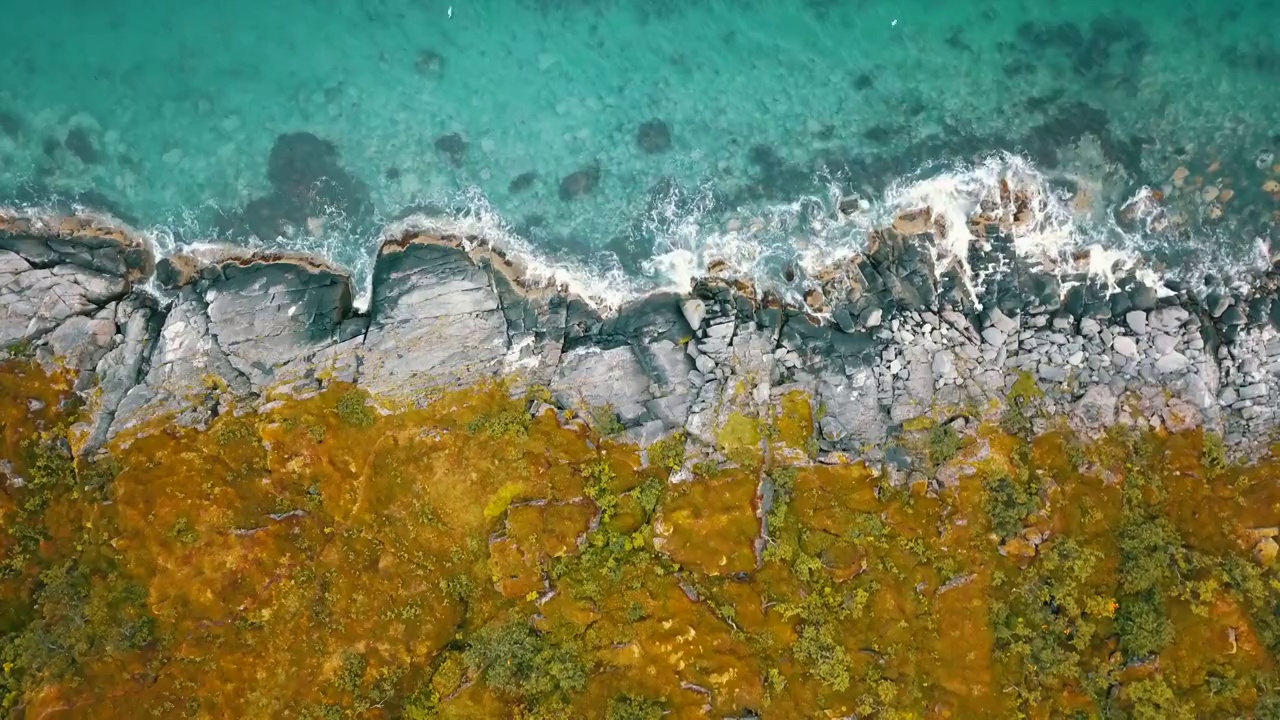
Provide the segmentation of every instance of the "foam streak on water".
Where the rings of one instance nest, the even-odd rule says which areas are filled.
[[[577,258],[555,257],[516,232],[478,187],[469,188],[454,206],[461,210],[444,214],[412,213],[386,225],[376,236],[354,241],[339,217],[327,219],[294,238],[255,243],[253,247],[311,253],[349,270],[358,289],[357,307],[368,307],[374,258],[380,244],[412,232],[462,238],[466,249],[490,248],[502,251],[530,285],[562,287],[603,311],[612,311],[654,292],[687,292],[697,278],[713,275],[744,280],[798,304],[810,280],[864,252],[875,231],[896,226],[905,234],[927,233],[937,273],[958,266],[973,289],[990,269],[972,270],[967,266],[971,251],[986,238],[975,237],[969,222],[975,217],[1001,225],[1019,257],[1047,271],[1076,277],[1082,272],[1114,287],[1119,274],[1130,272],[1157,288],[1160,277],[1143,263],[1142,254],[1168,222],[1156,192],[1144,186],[1113,210],[1081,212],[1082,204],[1021,155],[999,152],[973,163],[931,167],[893,181],[878,198],[844,197],[834,184],[825,196],[804,196],[788,202],[726,212],[718,208],[710,185],[690,191],[673,188],[652,203],[643,223],[643,233],[652,243],[652,254],[640,264],[641,273],[628,273],[615,255],[603,253]],[[212,256],[226,245],[213,239],[181,240],[171,228],[154,225],[143,232],[162,256],[179,250]],[[28,207],[23,211],[36,217],[54,212]]]

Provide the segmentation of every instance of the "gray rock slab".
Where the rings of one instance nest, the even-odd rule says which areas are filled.
[[[1147,312],[1139,310],[1132,310],[1125,315],[1125,321],[1129,328],[1137,335],[1145,335],[1147,332]]]
[[[371,321],[363,347],[363,359],[359,374],[359,383],[374,393],[402,398],[420,393],[423,389],[441,386],[463,386],[500,372],[509,347],[506,321],[489,272],[476,264],[460,249],[432,244],[412,244],[402,250],[384,253],[376,263],[371,306]]]

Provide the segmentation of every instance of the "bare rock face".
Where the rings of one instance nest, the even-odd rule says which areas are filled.
[[[0,215],[0,347],[34,341],[53,331],[72,317],[90,317],[126,296],[137,280],[150,273],[154,257],[146,242],[120,228],[95,224],[92,219],[62,219],[45,221],[19,215]]]
[[[128,294],[129,284],[126,280],[72,264],[62,263],[47,267],[35,265],[21,255],[0,248],[0,346],[36,340],[55,330],[63,323],[73,318],[92,315]]]
[[[128,229],[95,217],[59,218],[0,213],[0,356],[27,351],[44,366],[70,375],[78,391],[85,393],[91,422],[81,429],[85,438],[103,441],[116,406],[135,383],[143,352],[143,337],[148,333],[147,316],[154,304],[135,290],[135,284],[151,273],[154,258],[148,242]]]
[[[204,427],[218,414],[225,403],[237,398],[247,397],[252,390],[248,380],[232,366],[211,332],[206,303],[193,287],[182,289],[164,317],[158,337],[154,338],[146,367],[139,380],[126,394],[115,411],[107,437],[139,428],[162,417],[170,417],[179,426]]]
[[[229,363],[248,379],[255,392],[263,393],[267,388],[313,375],[314,371],[309,365],[316,352],[339,341],[339,328],[352,312],[352,294],[350,280],[346,274],[307,259],[270,256],[249,261],[230,260],[213,266],[196,281],[195,287],[206,303],[211,332],[226,355]]]
[[[384,246],[375,271],[369,329],[365,338],[359,382],[373,393],[399,396],[416,386],[463,385],[496,375],[508,350],[507,329],[491,273],[474,262],[463,249],[428,237],[408,239],[403,245]]]
[[[585,415],[604,408],[630,439],[646,445],[679,430],[706,456],[723,461],[730,451],[717,447],[727,424],[776,417],[786,394],[798,391],[823,410],[810,420],[816,451],[883,457],[905,425],[925,415],[939,423],[1005,404],[1016,387],[1036,386],[1038,408],[1069,415],[1077,428],[1095,432],[1116,422],[1144,422],[1174,431],[1202,426],[1222,430],[1228,444],[1243,448],[1277,426],[1274,397],[1280,390],[1280,318],[1274,318],[1276,277],[1247,292],[1153,297],[1132,287],[1117,293],[1087,283],[1069,287],[1000,258],[974,258],[1016,270],[959,293],[916,240],[888,229],[867,254],[816,278],[802,307],[788,307],[727,277],[702,279],[688,293],[651,296],[604,314],[561,287],[533,284],[504,253],[445,219],[389,236],[376,258],[370,307],[357,313],[348,273],[313,257],[227,247],[171,256],[156,264],[148,243],[137,232],[90,217],[59,218],[0,214],[0,359],[22,353],[71,377],[88,410],[76,434],[79,453],[167,424],[202,426],[224,411],[244,412],[281,396],[306,396],[337,380],[356,383],[379,400],[413,404],[435,392],[502,376],[516,394],[543,385],[560,408]],[[570,199],[595,189],[598,165],[567,176],[561,188]],[[303,159],[295,151],[315,142],[303,137],[274,163],[283,181]],[[146,280],[164,289],[160,296],[141,289]]]

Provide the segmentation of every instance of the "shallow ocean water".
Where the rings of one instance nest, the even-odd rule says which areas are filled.
[[[58,197],[107,208],[138,226],[154,228],[165,244],[219,238],[315,250],[362,271],[381,227],[414,209],[458,213],[503,226],[514,244],[548,264],[588,268],[600,296],[670,285],[720,254],[750,265],[773,253],[781,265],[808,247],[858,246],[867,222],[834,229],[829,221],[836,198],[856,192],[879,206],[897,189],[943,177],[973,177],[981,160],[1006,151],[1026,160],[1041,182],[1088,195],[1096,212],[1054,250],[1065,254],[1084,242],[1175,255],[1182,266],[1251,262],[1275,233],[1276,199],[1264,191],[1280,141],[1280,17],[1272,0],[1172,5],[1160,2],[905,2],[817,0],[407,0],[184,3],[3,0],[0,33],[0,202],[47,203]],[[1143,238],[1098,220],[1144,185],[1163,190],[1182,221],[1171,231]],[[1189,169],[1186,183],[1170,183],[1179,166]]]

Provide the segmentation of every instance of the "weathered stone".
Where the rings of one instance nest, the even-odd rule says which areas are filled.
[[[1114,423],[1116,419],[1117,398],[1106,385],[1096,385],[1090,387],[1076,404],[1073,411],[1073,416],[1081,426],[1095,432],[1104,430]]]
[[[1133,339],[1126,336],[1117,336],[1112,342],[1112,347],[1116,352],[1125,357],[1131,359],[1137,359],[1139,355],[1137,346]]]
[[[1065,382],[1069,375],[1066,369],[1046,364],[1041,364],[1038,369],[1038,373],[1040,378],[1046,381],[1056,383]]]
[[[848,333],[852,333],[856,331],[856,327],[853,319],[847,308],[842,307],[833,312],[833,318],[842,332]]]
[[[1239,393],[1239,397],[1245,399],[1254,399],[1263,397],[1268,394],[1268,389],[1266,383],[1258,383],[1240,388]]]
[[[206,378],[215,377],[226,383],[226,394],[231,397],[247,397],[252,390],[249,381],[228,362],[225,354],[210,332],[206,303],[191,286],[179,291],[177,299],[164,318],[164,324],[150,356],[149,369],[140,383],[132,386],[120,401],[108,433],[108,438],[161,416],[169,416],[173,424],[183,427],[204,427],[216,414],[220,399],[209,395]]]
[[[1225,325],[1232,326],[1239,326],[1244,325],[1248,322],[1248,318],[1244,311],[1238,306],[1232,305],[1219,317],[1219,321]]]
[[[1149,326],[1161,331],[1170,332],[1179,329],[1189,316],[1189,311],[1179,306],[1167,306],[1151,312],[1148,318]]]
[[[1276,564],[1277,556],[1280,555],[1280,544],[1273,538],[1263,538],[1254,546],[1253,555],[1256,561],[1261,565],[1265,567],[1271,567]]]
[[[1189,363],[1188,359],[1180,353],[1176,352],[1170,352],[1161,356],[1155,363],[1155,368],[1159,373],[1167,374],[1181,371],[1187,367]]]
[[[1179,398],[1175,397],[1169,399],[1161,411],[1161,419],[1166,429],[1172,432],[1184,432],[1200,426],[1203,421],[1200,409],[1194,405]]]
[[[991,311],[988,318],[991,325],[1006,335],[1014,332],[1018,329],[1018,325],[1017,321],[1010,318],[998,309],[994,308]]]
[[[1211,317],[1216,318],[1221,317],[1226,310],[1232,303],[1232,297],[1229,295],[1216,291],[1209,294],[1205,299],[1205,308]]]
[[[954,357],[950,351],[943,350],[936,353],[933,358],[932,365],[932,371],[936,377],[946,379],[955,377],[956,371]]]
[[[0,248],[0,347],[38,338],[50,332],[71,317],[89,315],[126,295],[131,286],[125,278],[110,275],[75,264],[61,264],[50,267],[37,267],[19,254]]]
[[[365,341],[360,383],[372,392],[397,397],[416,393],[433,385],[464,385],[500,372],[508,347],[507,326],[491,274],[476,264],[463,250],[445,244],[434,238],[424,236],[384,247],[378,258],[373,281],[372,317]]]
[[[1134,310],[1129,312],[1125,315],[1126,323],[1131,330],[1137,335],[1145,335],[1147,332],[1147,313],[1144,311]]]
[[[696,297],[692,297],[681,302],[681,312],[691,328],[696,331],[701,327],[702,323],[706,316],[706,306],[704,301]]]
[[[811,391],[828,413],[819,423],[824,449],[854,450],[886,441],[890,425],[943,407],[979,403],[1005,394],[1013,369],[1030,370],[1044,383],[1047,410],[1064,407],[1066,392],[1085,391],[1073,410],[1080,418],[1113,417],[1119,392],[1164,387],[1168,400],[1144,399],[1142,418],[1173,430],[1224,419],[1228,436],[1260,436],[1274,422],[1263,374],[1280,365],[1280,342],[1254,328],[1240,332],[1245,304],[1229,306],[1204,338],[1224,340],[1217,361],[1204,353],[1196,316],[1173,304],[1153,311],[1126,309],[1123,325],[1150,346],[1087,317],[1095,308],[1116,309],[1116,300],[1092,284],[1076,293],[1086,316],[1077,322],[1035,286],[1019,287],[1009,302],[989,303],[980,336],[967,317],[945,309],[938,318],[925,303],[936,290],[930,258],[894,249],[880,265],[880,288],[843,307],[846,290],[829,284],[833,322],[819,323],[797,312],[759,307],[755,298],[721,283],[700,284],[695,297],[656,296],[612,312],[598,311],[556,288],[524,287],[513,270],[480,239],[439,233],[404,236],[385,245],[376,260],[370,313],[356,315],[346,274],[315,262],[274,254],[239,253],[233,260],[167,258],[163,280],[173,298],[144,304],[131,292],[136,270],[117,275],[100,268],[137,262],[94,258],[110,245],[87,249],[67,240],[0,243],[1,294],[20,287],[15,302],[0,305],[0,327],[33,341],[36,358],[82,373],[76,387],[101,384],[101,399],[91,402],[83,432],[90,446],[168,412],[176,424],[201,426],[239,398],[247,406],[280,392],[307,393],[332,380],[354,381],[380,398],[416,402],[434,387],[458,387],[495,375],[548,386],[561,406],[581,409],[610,404],[632,438],[644,444],[680,426],[699,442],[711,442],[735,403],[767,405],[784,382]],[[72,304],[43,314],[27,300],[30,278],[65,282]],[[892,295],[898,312],[889,331],[879,306]],[[1010,340],[1024,351],[1008,358]]]

